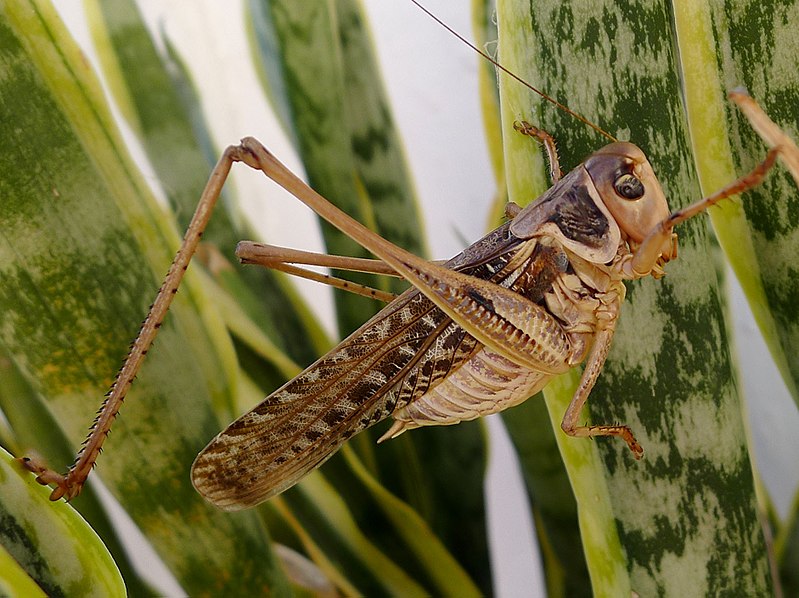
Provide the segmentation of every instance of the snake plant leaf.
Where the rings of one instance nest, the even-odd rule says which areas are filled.
[[[11,598],[21,598],[25,597],[36,598],[45,598],[47,595],[14,559],[4,547],[0,545],[0,593]]]
[[[74,457],[74,449],[58,425],[57,421],[48,410],[45,401],[34,389],[30,382],[0,345],[0,408],[10,427],[13,438],[3,442],[4,448],[13,454],[23,454],[19,447],[36,447],[37,452],[44,455],[57,455],[58,462],[67,462]],[[125,581],[125,585],[129,594],[145,596],[153,593],[148,583],[142,579],[131,562],[117,531],[99,500],[93,484],[89,484],[71,504],[89,523],[108,549]]]
[[[489,229],[493,229],[501,223],[504,216],[504,211],[508,200],[504,172],[504,161],[500,115],[500,100],[496,80],[496,69],[488,60],[481,60],[478,66],[478,87],[487,147],[497,186],[497,191],[487,220]],[[494,51],[497,38],[497,27],[494,18],[496,3],[492,0],[473,0],[471,4],[472,22],[476,46],[486,52]]]
[[[541,394],[519,405],[502,413],[502,419],[518,455],[542,555],[543,565],[549,596],[580,596],[590,594],[590,584],[582,545],[579,540],[579,529],[576,503]],[[480,92],[485,130],[493,166],[498,175],[498,190],[488,218],[489,228],[495,227],[502,221],[508,200],[505,179],[499,92],[496,83],[496,69],[489,61],[481,61],[479,73]],[[496,3],[492,0],[474,0],[471,5],[477,46],[487,51],[495,48],[497,37],[497,26],[494,18]]]
[[[57,596],[126,596],[126,589],[116,564],[98,536],[72,507],[64,503],[52,504],[48,499],[48,490],[38,485],[10,454],[0,448],[0,572],[0,579],[10,586],[2,595],[33,596],[38,595]],[[27,580],[17,567],[28,574]]]
[[[256,61],[268,68],[261,74],[297,145],[311,185],[331,201],[390,240],[418,254],[424,255],[423,237],[405,163],[371,51],[371,43],[356,2],[298,4],[286,2],[254,0],[249,4],[256,50],[270,47],[272,52]],[[375,434],[365,433],[355,441],[361,459],[384,487],[412,506],[420,514],[486,592],[490,590],[482,485],[485,465],[484,437],[478,424],[455,430],[431,430],[404,436],[375,450]],[[362,323],[374,309],[359,298],[336,297],[340,330],[347,331]],[[329,252],[357,256],[364,251],[336,232],[323,228]],[[335,457],[323,470],[330,477],[347,478],[352,473],[331,471],[348,465]],[[335,484],[351,504],[361,504],[364,509],[374,509],[374,502],[367,506],[345,485]],[[454,504],[449,498],[454,487],[462,488],[463,496]],[[418,465],[423,462],[441,464],[435,471]],[[362,523],[369,520],[364,511],[353,510]],[[370,534],[382,534],[383,530],[370,525]],[[395,539],[383,538],[387,545],[396,544]]]
[[[387,555],[366,535],[357,521],[349,504],[320,472],[313,472],[300,484],[267,505],[275,510],[288,525],[300,546],[340,589],[347,594],[422,596],[430,593],[394,559]]]
[[[698,157],[697,166],[704,193],[712,192],[749,170],[764,157],[764,145],[746,117],[732,104],[724,100],[725,92],[743,86],[781,127],[795,138],[799,128],[799,75],[796,70],[795,29],[793,25],[799,12],[799,3],[767,1],[757,7],[757,18],[753,18],[752,9],[742,3],[729,2],[675,3],[675,22],[681,47],[691,137]],[[799,344],[799,314],[795,306],[799,290],[795,259],[799,246],[799,194],[796,182],[785,168],[776,168],[762,185],[711,214],[718,238],[740,283],[770,351],[794,400],[799,404],[799,360],[796,349]]]
[[[591,586],[581,541],[575,497],[564,467],[543,397],[538,395],[503,413],[503,420],[518,455],[536,527],[536,533],[542,553],[542,564],[546,577],[548,596],[589,596]]]
[[[360,10],[354,2],[300,4],[291,2],[252,0],[249,5],[256,40],[264,40],[269,33],[278,37],[268,45],[278,52],[281,68],[262,73],[264,79],[279,72],[283,81],[267,83],[273,97],[282,92],[279,103],[290,107],[290,127],[312,187],[340,208],[387,238],[420,255],[424,252],[417,208],[402,154],[374,61]],[[356,328],[379,307],[375,302],[359,297],[337,294],[340,331],[346,333]],[[369,256],[365,250],[324,222],[323,234],[329,253]],[[276,60],[273,56],[265,56],[258,64]],[[256,50],[266,44],[255,44]]]
[[[220,153],[210,146],[210,135],[201,114],[199,103],[188,75],[180,62],[173,56],[160,54],[133,0],[114,0],[110,2],[87,1],[87,11],[104,73],[127,121],[139,137],[175,212],[180,228],[185,229],[207,180],[208,174]],[[237,242],[253,235],[236,208],[231,190],[227,187],[203,237],[207,252],[214,246],[211,274],[218,276],[218,282],[233,292],[256,326],[292,359],[307,362],[328,345],[317,323],[313,320],[297,295],[292,293],[276,273],[263,268],[243,268],[227,263]],[[278,371],[269,380],[269,386],[276,386],[285,381]]]
[[[0,4],[0,30],[4,84],[0,90],[0,126],[8,147],[0,161],[2,288],[0,295],[0,342],[57,419],[72,444],[79,444],[98,402],[151,300],[149,289],[156,290],[179,240],[174,225],[154,202],[119,138],[97,83],[49,2],[32,1]],[[104,481],[165,561],[185,591],[193,595],[245,592],[266,587],[283,594],[288,586],[270,552],[268,538],[260,521],[253,513],[231,518],[208,507],[192,489],[187,473],[194,456],[220,426],[211,404],[229,402],[236,375],[219,365],[235,361],[223,325],[195,282],[189,280],[166,322],[109,441],[100,469]],[[30,434],[48,434],[40,428]]]
[[[595,594],[617,594],[626,587],[642,595],[676,592],[683,586],[699,593],[717,593],[737,589],[751,595],[768,595],[771,591],[765,545],[759,525],[752,476],[715,271],[705,222],[697,218],[680,228],[681,259],[670,265],[663,281],[643,280],[629,286],[610,356],[589,402],[593,423],[623,421],[631,425],[646,451],[643,461],[635,463],[624,444],[603,438],[594,443],[605,466],[588,489],[573,457],[565,457],[579,505],[584,542],[595,540],[582,517],[586,510],[597,511],[597,495],[606,497],[604,530],[611,522],[617,531],[617,540],[607,535],[610,549],[620,542],[621,569],[613,579],[608,575],[607,552],[587,543],[586,554]],[[677,75],[680,71],[672,14],[664,6],[639,3],[626,9],[614,3],[535,2],[535,6],[512,1],[498,3],[502,63],[617,136],[636,142],[648,154],[673,209],[702,197]],[[533,199],[542,189],[528,180],[529,141],[513,133],[512,121],[524,117],[556,135],[564,168],[568,171],[604,142],[593,131],[502,82],[503,108],[510,195],[517,202]],[[574,388],[565,383],[546,392],[557,425]],[[559,439],[562,448],[582,441],[575,439]]]
[[[432,593],[440,595],[479,596],[481,592],[463,569],[448,552],[444,546],[420,516],[414,510],[387,491],[367,470],[349,447],[344,447],[342,452],[358,479],[371,494],[384,511],[386,517],[392,521],[399,534],[412,553],[418,557],[421,565],[425,570],[425,576],[430,580]]]

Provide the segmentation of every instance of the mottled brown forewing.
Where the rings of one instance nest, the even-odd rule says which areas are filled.
[[[389,416],[393,412],[420,397],[470,358],[482,346],[417,290],[408,290],[327,354],[220,433],[196,459],[192,473],[194,484],[204,496],[222,508],[236,509],[254,505],[286,489],[327,459],[350,437]],[[499,284],[512,279],[511,288],[535,301],[540,300],[556,274],[551,253],[545,248],[535,252],[525,263],[523,273],[506,268],[521,243],[511,235],[506,223],[448,262],[447,267]]]

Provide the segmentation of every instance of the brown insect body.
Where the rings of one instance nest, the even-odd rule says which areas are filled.
[[[452,424],[494,413],[521,402],[545,386],[555,376],[586,360],[599,331],[612,331],[626,292],[622,280],[662,272],[660,266],[674,255],[671,231],[661,235],[646,264],[635,258],[638,247],[669,213],[663,193],[644,154],[632,144],[614,143],[600,150],[509,221],[442,266],[469,277],[464,287],[430,283],[438,290],[410,289],[319,360],[228,427],[207,446],[194,463],[191,476],[198,491],[217,506],[231,510],[252,506],[286,489],[331,456],[348,438],[393,414],[396,423],[381,440],[418,426]],[[458,305],[458,320],[473,321],[485,331],[518,338],[528,351],[524,359],[514,358],[507,348],[480,341],[427,296],[431,293],[450,297],[442,301]],[[494,298],[482,292],[485,284],[508,289],[521,299],[509,312],[497,309]],[[619,180],[640,181],[627,198],[617,189]],[[586,368],[589,378],[586,396],[597,376]],[[598,354],[603,362],[608,347],[602,345]]]

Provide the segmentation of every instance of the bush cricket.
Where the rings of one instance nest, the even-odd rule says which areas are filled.
[[[454,423],[498,411],[526,399],[556,375],[586,362],[581,385],[563,419],[563,431],[574,436],[621,436],[637,458],[643,453],[631,430],[623,425],[578,425],[580,412],[603,366],[625,291],[622,280],[662,275],[665,263],[677,256],[673,227],[729,196],[758,184],[775,160],[779,149],[772,149],[762,164],[721,191],[672,214],[645,154],[630,143],[614,143],[598,151],[561,179],[554,147],[538,129],[520,121],[519,132],[542,139],[549,148],[556,185],[528,209],[508,208],[510,221],[443,265],[424,261],[379,238],[316,195],[251,137],[225,151],[211,178],[179,252],[79,458],[66,476],[57,475],[36,461],[27,461],[42,483],[56,485],[52,498],[76,496],[96,459],[108,429],[168,309],[232,163],[239,161],[263,172],[361,244],[414,286],[332,351],[225,430],[199,456],[192,470],[195,487],[214,504],[229,510],[252,506],[291,486],[330,456],[352,435],[392,414],[396,421],[386,438],[421,425]],[[287,264],[306,258],[283,253],[262,259],[255,246],[243,245],[240,252],[247,261]],[[335,267],[384,272],[386,267],[331,258]]]

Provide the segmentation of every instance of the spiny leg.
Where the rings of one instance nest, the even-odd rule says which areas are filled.
[[[331,286],[355,294],[385,302],[391,302],[397,295],[336,277],[297,267],[296,264],[309,265],[363,273],[400,277],[398,273],[382,260],[324,254],[248,241],[240,241],[235,253],[242,264],[258,265]],[[432,262],[441,265],[441,260]]]
[[[99,455],[103,444],[130,388],[161,326],[191,259],[197,248],[233,162],[242,161],[242,149],[236,145],[227,148],[212,172],[178,251],[135,340],[102,405],[85,441],[69,471],[63,475],[51,470],[40,459],[24,457],[20,460],[26,468],[37,474],[37,481],[43,485],[55,485],[49,499],[57,500],[63,496],[70,500],[79,494]]]
[[[284,263],[269,265],[269,268],[280,271],[293,276],[328,285],[334,288],[370,299],[374,299],[386,303],[393,301],[398,295],[390,292],[381,290],[327,274],[320,273]]]
[[[277,263],[303,264],[359,272],[399,277],[396,271],[382,261],[377,259],[359,258],[324,254],[248,241],[242,241],[237,246],[235,254],[241,263],[261,265],[267,267],[271,267]]]
[[[575,437],[618,436],[625,441],[636,459],[640,459],[643,454],[643,449],[634,436],[630,428],[625,425],[596,425],[582,426],[578,425],[580,414],[593,387],[604,365],[611,343],[615,328],[612,326],[598,332],[584,368],[579,385],[562,419],[561,428],[566,434]]]
[[[304,264],[353,271],[387,275],[397,277],[397,273],[383,262],[375,259],[356,258],[323,254],[246,241],[241,241],[236,248],[236,255],[242,264],[257,265],[323,284],[358,295],[388,303],[396,298],[395,294],[326,274],[298,267],[294,264]]]
[[[560,167],[556,144],[554,138],[547,132],[534,126],[526,121],[516,121],[513,126],[516,131],[520,133],[537,139],[544,147],[548,160],[550,168],[550,177],[553,184],[560,180],[562,176],[562,171]]]

